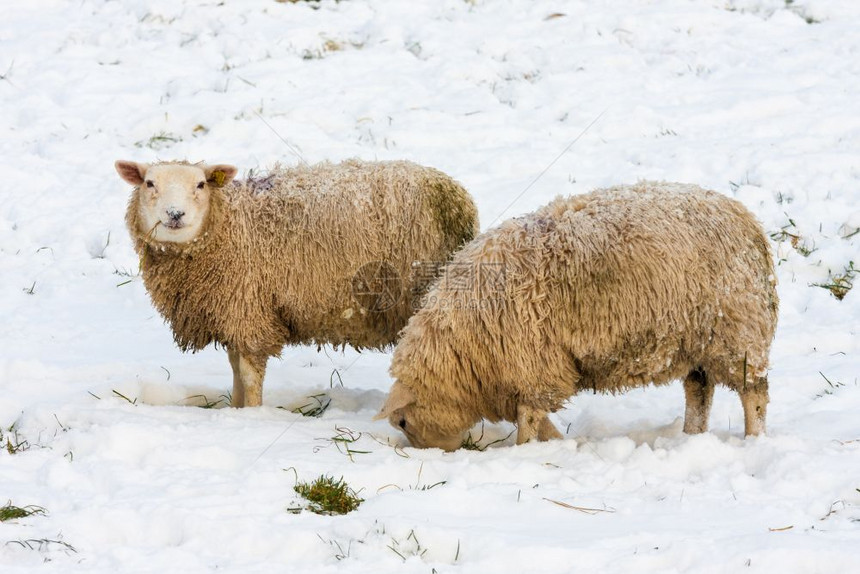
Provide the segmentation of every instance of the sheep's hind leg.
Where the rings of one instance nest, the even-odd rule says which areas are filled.
[[[684,382],[684,387],[686,399],[685,418],[683,432],[687,434],[699,434],[707,431],[710,412],[714,391],[714,385],[703,369],[699,368],[691,371],[687,376]]]
[[[239,368],[239,353],[231,347],[227,348],[228,357],[233,373],[233,388],[231,398],[231,407],[240,407],[244,406],[244,388],[241,379]]]
[[[538,440],[543,441],[557,439],[562,439],[565,437],[558,430],[549,418],[550,417],[545,414],[538,427]]]
[[[516,444],[523,444],[535,438],[542,440],[541,433],[547,433],[546,425],[553,425],[548,419],[545,411],[521,404],[517,405],[517,439]]]
[[[766,430],[766,419],[767,405],[769,400],[768,391],[768,383],[766,375],[765,377],[755,377],[755,383],[746,387],[739,392],[744,412],[745,420],[745,436],[756,436],[765,434]]]
[[[233,390],[231,406],[238,407],[260,406],[262,402],[262,386],[267,360],[267,356],[245,355],[234,349],[228,347],[228,356],[233,372]]]

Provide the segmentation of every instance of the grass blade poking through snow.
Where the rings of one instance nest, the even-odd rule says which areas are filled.
[[[481,452],[494,445],[505,441],[512,436],[515,431],[513,430],[505,437],[483,444],[480,443],[484,438],[484,426],[482,422],[480,435],[475,439],[470,432],[466,437],[460,447],[465,450],[481,451]]]
[[[567,503],[547,498],[542,498],[545,500],[561,507],[592,515],[597,514],[602,512],[613,513],[617,510],[613,508],[606,507],[602,508],[591,508],[571,505]]]
[[[313,452],[315,453],[322,449],[333,444],[339,452],[347,456],[354,463],[353,455],[358,454],[368,454],[373,451],[355,450],[350,446],[356,443],[362,438],[363,433],[355,431],[346,427],[335,427],[336,435],[327,439],[316,439],[318,440],[327,441],[329,445],[314,447]]]
[[[137,397],[133,400],[118,391],[114,389],[113,388],[112,393],[116,396],[123,399],[132,405],[136,406],[137,401]]]
[[[6,542],[7,547],[13,544],[19,545],[22,548],[39,552],[44,553],[54,549],[58,549],[62,551],[68,556],[70,552],[75,553],[79,552],[73,546],[61,540],[53,540],[44,538],[42,539],[14,540]]]
[[[331,405],[331,398],[325,393],[320,393],[318,394],[307,397],[310,401],[300,406],[291,409],[290,412],[303,415],[301,416],[320,418]]]
[[[191,402],[192,405],[203,409],[214,409],[222,406],[229,407],[232,401],[230,393],[228,393],[220,395],[216,400],[210,400],[207,396],[202,394],[192,395],[180,401],[180,404],[187,401]]]

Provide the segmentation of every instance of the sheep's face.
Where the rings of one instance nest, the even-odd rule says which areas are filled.
[[[138,196],[138,212],[139,232],[156,241],[164,242],[185,243],[196,239],[202,231],[208,215],[212,188],[226,185],[236,174],[236,168],[229,165],[195,165],[168,163],[150,165],[118,160],[115,165],[118,172],[124,180],[136,186],[135,192]]]
[[[448,451],[454,451],[462,446],[463,438],[463,432],[450,433],[443,430],[438,423],[438,409],[432,409],[420,403],[411,391],[399,382],[395,382],[387,400],[381,411],[375,416],[374,420],[387,418],[392,426],[401,430],[406,436],[412,446],[418,448],[438,448]]]

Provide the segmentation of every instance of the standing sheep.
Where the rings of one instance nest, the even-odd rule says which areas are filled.
[[[409,320],[393,355],[391,373],[396,380],[378,418],[388,418],[392,425],[402,429],[413,446],[458,449],[463,432],[482,419],[515,421],[518,427],[517,443],[561,437],[547,417],[578,391],[618,392],[652,383],[660,385],[683,377],[686,400],[684,433],[706,432],[715,382],[739,392],[744,411],[746,435],[765,433],[768,355],[776,324],[778,301],[769,245],[753,215],[738,202],[689,184],[643,182],[555,200],[532,214],[509,220],[485,233],[458,252],[426,296],[426,306]]]
[[[469,194],[456,182],[439,171],[406,162],[365,162],[353,160],[336,165],[327,163],[289,169],[276,167],[267,175],[233,183],[236,167],[173,162],[150,165],[118,160],[114,166],[125,181],[135,186],[125,218],[139,255],[144,283],[156,308],[171,326],[179,348],[197,351],[214,342],[226,347],[233,374],[232,406],[259,406],[262,402],[262,383],[268,358],[278,355],[285,344],[350,345],[359,348],[383,348],[393,343],[433,276],[413,272],[414,261],[442,262],[477,233],[477,211]]]

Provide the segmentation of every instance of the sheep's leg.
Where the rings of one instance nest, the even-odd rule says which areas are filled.
[[[539,438],[545,420],[551,427],[551,423],[548,421],[546,412],[520,403],[517,407],[517,444],[523,444],[535,438]]]
[[[546,415],[545,415],[539,424],[538,431],[538,441],[546,441],[556,439],[563,439],[563,435],[559,431]]]
[[[692,371],[688,374],[684,382],[684,387],[686,398],[685,418],[683,432],[689,434],[699,434],[707,431],[710,412],[714,391],[714,385],[703,369],[699,368]]]
[[[244,354],[228,348],[228,355],[234,374],[233,394],[231,403],[232,407],[241,407],[260,406],[262,402],[262,385],[266,367],[267,359],[266,355],[254,355]]]
[[[756,436],[765,434],[766,430],[766,419],[767,405],[769,400],[768,393],[768,383],[766,375],[765,377],[756,377],[754,385],[750,385],[739,391],[740,396],[743,407],[745,419],[745,436]]]
[[[240,407],[244,406],[244,387],[241,379],[239,367],[239,353],[231,347],[227,348],[228,357],[233,373],[233,389],[231,399],[231,407]]]

